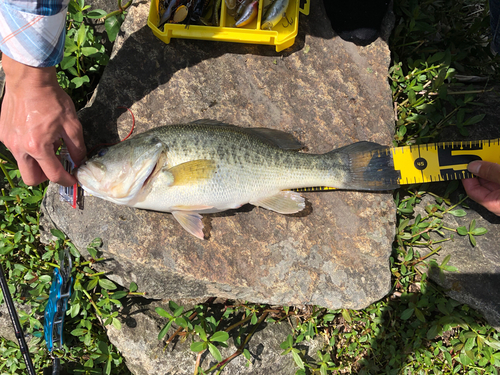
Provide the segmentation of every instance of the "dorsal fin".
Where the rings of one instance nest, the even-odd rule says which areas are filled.
[[[256,135],[260,138],[269,141],[280,148],[290,150],[301,150],[305,146],[292,135],[283,131],[274,129],[266,128],[242,128],[248,132]]]
[[[205,119],[202,119],[191,122],[191,124],[225,127],[237,131],[246,133],[254,136],[269,144],[283,149],[292,150],[299,150],[305,147],[294,136],[286,132],[279,130],[261,127],[255,128],[245,128],[221,122],[216,120]]]

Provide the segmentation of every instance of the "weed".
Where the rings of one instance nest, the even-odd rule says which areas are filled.
[[[78,110],[86,104],[97,84],[109,59],[109,53],[103,43],[102,36],[96,34],[94,26],[89,20],[104,20],[106,33],[110,42],[114,42],[124,20],[126,9],[131,5],[132,0],[122,6],[121,0],[118,0],[118,10],[108,13],[101,9],[90,9],[90,5],[85,5],[84,0],[71,0],[68,7],[67,22],[67,27],[63,60],[57,66],[57,75],[59,84],[72,98]]]
[[[44,247],[39,242],[38,224],[32,216],[32,205],[30,197],[38,197],[37,193],[29,194],[30,190],[37,191],[37,188],[27,188],[19,181],[19,186],[12,188],[0,203],[3,208],[0,212],[3,216],[1,223],[3,230],[0,246],[3,265],[7,273],[9,289],[15,302],[25,307],[17,313],[25,333],[32,337],[29,345],[34,356],[33,361],[36,369],[40,371],[49,365],[51,361],[43,339],[43,328],[40,322],[47,302],[54,267],[58,267],[61,251],[68,247],[74,259],[72,273],[75,279],[64,328],[65,346],[52,353],[76,373],[94,373],[102,367],[102,373],[110,374],[113,367],[121,372],[126,371],[122,358],[108,341],[104,327],[111,324],[120,330],[121,323],[117,318],[119,309],[122,305],[120,300],[130,295],[128,291],[120,290],[114,283],[92,269],[93,264],[103,260],[98,258],[82,261],[76,248],[57,230],[51,231],[56,239]],[[25,365],[15,344],[2,339],[0,345],[3,361],[0,368],[4,373],[16,374],[25,369]],[[89,247],[90,252],[97,255],[99,240],[95,240]]]
[[[445,127],[455,126],[462,135],[468,135],[467,127],[482,120],[483,115],[468,117],[475,105],[474,96],[479,90],[461,85],[454,79],[457,74],[478,74],[493,78],[500,74],[499,65],[492,57],[488,46],[489,18],[487,2],[474,2],[462,0],[456,2],[403,0],[395,4],[395,13],[399,18],[391,39],[391,50],[393,54],[393,64],[389,71],[389,76],[397,114],[396,132],[393,145],[428,143],[434,140]]]

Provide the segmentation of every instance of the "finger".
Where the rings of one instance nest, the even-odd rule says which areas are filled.
[[[57,183],[63,186],[72,186],[77,182],[75,177],[66,172],[63,166],[55,154],[51,153],[47,153],[43,159],[36,159],[39,165],[43,172],[50,181]]]
[[[499,216],[500,216],[500,190],[495,190],[485,197],[481,204],[487,209],[491,212]]]
[[[86,156],[86,149],[84,141],[82,128],[80,123],[77,119],[76,122],[72,127],[67,127],[66,132],[63,136],[63,139],[65,144],[72,159],[76,166],[79,166]]]
[[[500,184],[487,180],[483,178],[478,178],[480,185],[490,191],[500,190]]]
[[[469,178],[471,179],[466,179],[462,180],[463,185],[466,192],[469,197],[474,200],[477,201],[476,199],[480,199],[481,196],[486,196],[490,191],[481,185],[478,178]]]
[[[18,162],[18,166],[23,182],[27,185],[34,186],[39,184],[47,180],[47,176],[43,172],[37,162],[30,156],[26,154],[26,155],[16,158]]]
[[[498,189],[491,190],[486,187],[482,185],[480,180],[476,178],[466,179],[462,180],[465,189],[469,197],[470,198],[483,206],[490,211],[496,214],[496,215],[500,215],[500,190]]]
[[[468,166],[468,170],[477,176],[496,183],[500,185],[500,164],[490,162],[482,161],[472,161]]]

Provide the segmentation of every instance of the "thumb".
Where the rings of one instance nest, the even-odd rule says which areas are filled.
[[[468,171],[481,178],[500,184],[500,164],[484,161],[472,161],[468,166]]]

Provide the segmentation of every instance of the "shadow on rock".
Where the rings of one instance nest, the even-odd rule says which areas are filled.
[[[170,81],[176,73],[189,69],[205,61],[213,61],[214,70],[205,72],[206,77],[215,74],[220,74],[221,68],[217,66],[219,57],[229,54],[242,57],[250,55],[274,57],[281,59],[304,49],[306,34],[328,40],[336,37],[320,0],[312,0],[309,16],[301,15],[298,34],[294,45],[286,50],[279,53],[275,51],[273,46],[191,40],[172,38],[170,44],[165,44],[154,36],[150,28],[145,24],[147,7],[141,2],[134,5],[134,9],[130,11],[122,28],[125,32],[125,37],[119,37],[115,44],[113,54],[99,85],[99,89],[89,105],[79,113],[80,119],[84,125],[84,133],[89,150],[99,144],[121,141],[115,126],[118,118],[125,117],[127,130],[131,128],[131,120],[122,107],[130,108],[136,103],[148,98],[150,94]],[[175,118],[175,112],[184,112],[182,98],[177,98],[175,93],[159,104],[153,96],[148,106],[159,112],[174,112],[170,117]],[[227,79],[238,75],[237,69],[243,69],[240,74],[259,74],[252,71],[252,66],[243,67],[240,63],[233,66],[224,66],[229,74],[220,77],[222,87]],[[390,10],[382,27],[383,40],[387,41],[393,22]],[[220,103],[220,98],[212,98],[204,97],[200,113]],[[187,81],[184,87],[178,87],[180,96],[187,96],[195,94],[195,87],[190,88]],[[212,82],[202,77],[193,77],[208,83]],[[185,117],[183,121],[191,121],[201,117],[197,116],[191,119]],[[144,121],[138,112],[137,121]]]

